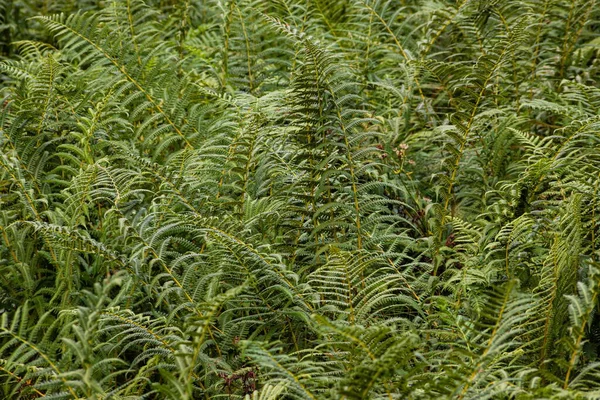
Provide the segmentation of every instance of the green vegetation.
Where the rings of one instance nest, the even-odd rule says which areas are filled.
[[[600,4],[589,0],[0,0],[0,149],[0,399],[600,399],[600,314]]]

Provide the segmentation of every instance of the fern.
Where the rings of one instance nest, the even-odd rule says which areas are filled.
[[[596,398],[599,391],[598,265],[600,261],[598,197],[600,186],[598,6],[595,1],[519,0],[414,1],[244,0],[171,1],[143,0],[33,2],[0,1],[0,398],[229,399],[481,399]]]

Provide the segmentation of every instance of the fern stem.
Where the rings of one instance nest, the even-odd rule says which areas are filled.
[[[579,353],[581,344],[584,339],[585,335],[585,326],[587,325],[589,316],[589,312],[582,318],[581,324],[579,327],[577,338],[574,344],[572,353],[570,357],[567,371],[565,377],[563,387],[566,390],[569,386],[571,374],[575,366],[580,353]],[[594,293],[591,299],[590,304],[595,306],[598,295],[597,287],[594,287]],[[593,308],[588,311],[592,312]]]
[[[15,379],[20,383],[25,378],[22,378],[8,370],[0,366],[0,371],[2,371],[8,374]],[[26,386],[30,387],[38,396],[42,397],[46,397],[46,395],[35,388],[26,383]]]
[[[361,2],[369,11],[373,15],[380,21],[386,30],[390,35],[394,41],[404,59],[408,62],[411,60],[396,36],[390,27],[387,23],[366,1],[367,0],[360,0]],[[413,78],[422,101],[425,105],[425,97],[422,91],[420,83],[418,78],[415,75]]]

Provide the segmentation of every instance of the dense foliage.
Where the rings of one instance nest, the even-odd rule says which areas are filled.
[[[600,85],[600,6],[591,0],[0,0],[0,96],[0,397],[8,399],[463,399],[600,399]]]

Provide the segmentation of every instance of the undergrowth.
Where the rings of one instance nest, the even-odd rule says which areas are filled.
[[[14,399],[600,399],[600,318],[597,313],[600,288],[600,69],[599,6],[592,0],[113,0],[0,0],[0,133],[0,398]]]

